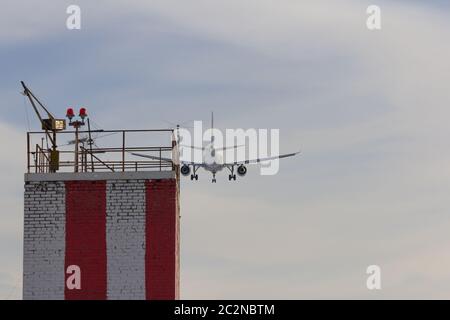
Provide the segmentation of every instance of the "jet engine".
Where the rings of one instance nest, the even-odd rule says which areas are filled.
[[[183,165],[180,170],[182,175],[186,176],[190,174],[190,170],[191,171],[189,166],[187,165]]]
[[[237,172],[239,176],[243,176],[247,173],[247,169],[244,165],[240,165],[237,169]]]

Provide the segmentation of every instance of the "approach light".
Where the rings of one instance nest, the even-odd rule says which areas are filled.
[[[80,108],[79,113],[80,118],[83,120],[87,117],[87,113],[86,108]]]
[[[70,120],[73,120],[71,119],[75,116],[73,108],[68,108],[66,113],[66,117]]]
[[[69,126],[71,126],[77,129],[85,125],[85,122],[84,121],[87,116],[87,113],[86,108],[82,107],[83,108],[80,108],[78,115],[81,120],[74,120],[75,116],[75,114],[73,108],[68,108],[67,111],[66,115],[69,120]]]

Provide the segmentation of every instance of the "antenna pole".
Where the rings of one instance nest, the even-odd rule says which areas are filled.
[[[74,162],[75,160],[74,168],[74,172],[77,173],[79,168],[78,169],[78,164],[79,158],[78,160],[79,153],[79,149],[78,151],[79,145],[79,131],[78,133],[79,127],[77,126],[75,126],[75,157]]]
[[[92,147],[93,141],[91,137],[91,134],[90,121],[88,117],[87,121],[88,127],[89,143],[90,148],[91,164],[91,169],[93,173],[94,171],[94,164],[93,160]]]

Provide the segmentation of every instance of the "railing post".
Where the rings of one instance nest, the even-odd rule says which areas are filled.
[[[30,173],[30,134],[31,133],[27,132],[27,172]]]
[[[36,150],[35,167],[36,167],[35,170],[37,174],[39,171],[40,156],[39,153],[39,146],[40,145],[36,144]]]
[[[123,131],[123,135],[122,139],[123,137],[122,150],[122,170],[124,173],[125,169],[125,131]]]
[[[35,169],[35,173],[38,173],[38,144],[36,144],[35,150],[34,161]]]
[[[172,154],[172,170],[177,172],[178,175],[179,169],[178,171],[179,159],[179,154],[178,149],[177,140],[174,135],[173,137],[172,144],[172,150],[171,148]]]

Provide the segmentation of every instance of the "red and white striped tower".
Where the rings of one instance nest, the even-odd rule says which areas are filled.
[[[23,299],[177,299],[179,295],[179,223],[178,184],[175,171],[83,173],[34,173],[25,175],[24,272]],[[73,271],[72,265],[80,268],[80,288],[71,288],[70,284]]]

